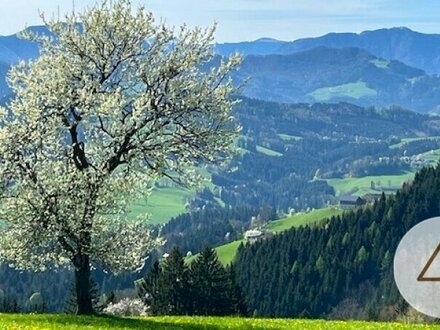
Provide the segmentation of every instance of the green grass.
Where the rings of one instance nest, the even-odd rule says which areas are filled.
[[[437,165],[440,159],[440,149],[435,149],[421,154],[419,155],[426,161],[427,161],[433,166]]]
[[[293,227],[297,227],[308,224],[311,224],[336,215],[342,214],[344,211],[336,207],[327,207],[329,208],[316,209],[311,211],[307,213],[300,213],[278,220],[270,222],[264,227],[264,231],[276,232],[280,232],[289,229]]]
[[[135,201],[131,207],[130,211],[127,215],[128,219],[134,219],[145,214],[151,214],[151,219],[148,223],[155,224],[162,224],[167,222],[173,217],[185,212],[185,204],[187,200],[194,196],[196,192],[181,188],[159,188],[154,190],[148,198],[142,198]]]
[[[128,220],[136,219],[139,216],[147,214],[151,215],[149,223],[152,224],[163,224],[169,221],[173,217],[177,216],[187,211],[185,208],[185,204],[196,195],[196,189],[192,190],[177,186],[171,187],[161,186],[154,189],[152,193],[148,196],[134,201],[127,216]],[[212,191],[215,187],[211,180],[211,172],[205,167],[197,167],[196,169],[199,174],[207,180],[202,183],[202,188],[207,188]],[[215,198],[220,206],[224,206],[224,202],[217,198]],[[165,180],[163,183],[170,182]]]
[[[383,329],[440,329],[440,325],[432,325],[393,323],[384,323],[353,321],[335,321],[313,320],[289,319],[270,319],[248,318],[224,317],[150,317],[139,318],[93,317],[83,317],[63,315],[19,315],[15,314],[5,315],[0,315],[0,329],[11,330],[47,330],[51,329],[76,330],[84,329],[93,330],[119,330],[124,329],[167,330],[215,330],[232,329],[243,330],[252,329],[256,330],[275,329],[279,330],[302,329],[306,330],[319,329],[366,329],[370,330]]]
[[[297,141],[302,139],[302,137],[298,136],[291,135],[285,134],[278,134],[279,137],[284,141]]]
[[[266,148],[262,146],[257,145],[256,148],[257,152],[259,152],[268,156],[274,156],[278,157],[283,155],[283,154],[268,148]]]
[[[403,138],[402,137],[401,142],[398,143],[390,146],[391,149],[394,149],[399,148],[403,146],[408,143],[416,141],[429,140],[436,140],[440,139],[440,136],[431,136],[429,137],[419,137]]]
[[[377,186],[401,186],[405,182],[412,179],[414,177],[414,173],[407,173],[400,175],[369,176],[358,178],[347,178],[339,179],[341,178],[329,179],[326,180],[328,184],[334,187],[337,196],[342,195],[346,193],[354,193],[358,195],[364,195],[368,193],[380,193],[380,191],[371,189],[371,184],[372,180]]]
[[[245,240],[237,240],[224,245],[220,246],[216,248],[215,249],[217,253],[219,261],[223,264],[226,265],[230,264],[233,260],[234,259],[237,252],[238,248],[242,242],[245,243]]]
[[[237,252],[238,248],[242,242],[244,243],[247,241],[243,240],[237,240],[226,244],[219,246],[215,249],[219,260],[223,265],[227,265],[231,263],[235,257],[235,256]],[[192,256],[187,258],[186,258],[185,262],[189,264],[190,263],[196,259],[199,254],[196,254]]]
[[[308,224],[312,224],[335,215],[342,214],[342,210],[335,207],[330,207],[328,208],[316,209],[306,213],[300,213],[281,219],[269,222],[263,229],[263,231],[278,233],[291,228]],[[245,243],[245,240],[237,240],[220,246],[215,249],[219,259],[224,265],[230,264],[232,262],[236,255],[238,248],[242,242]],[[190,263],[196,256],[188,259]]]
[[[376,66],[376,67],[385,69],[386,68],[388,67],[389,63],[389,61],[381,59],[376,59],[369,61]]]
[[[349,97],[355,99],[359,99],[365,97],[369,97],[376,96],[377,92],[373,89],[369,88],[365,82],[360,81],[353,83],[349,83],[336,86],[319,88],[308,95],[312,96],[316,101],[322,102],[323,101],[327,101],[333,98],[340,97]]]

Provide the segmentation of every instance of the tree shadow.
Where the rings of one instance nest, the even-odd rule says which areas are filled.
[[[87,326],[94,326],[100,329],[133,329],[176,330],[219,330],[225,328],[219,326],[207,324],[197,324],[197,320],[195,323],[184,322],[178,324],[171,321],[167,322],[166,318],[158,320],[152,320],[147,317],[143,318],[126,318],[111,316],[103,316],[105,315],[78,317],[65,315],[67,316],[57,319],[57,326],[76,326],[79,328]]]

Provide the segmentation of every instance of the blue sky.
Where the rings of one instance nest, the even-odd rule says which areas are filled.
[[[134,4],[143,4],[158,17],[162,17],[171,25],[179,25],[185,22],[192,26],[196,25],[203,26],[211,25],[213,21],[219,22],[216,38],[219,42],[229,41],[252,40],[262,37],[271,37],[284,40],[293,40],[298,38],[321,35],[330,32],[358,32],[385,27],[406,26],[416,31],[431,33],[440,33],[440,1],[436,0],[362,0],[201,0],[132,0]],[[56,15],[59,6],[61,13],[72,10],[72,0],[3,0],[0,15],[0,35],[12,34],[26,26],[42,24],[37,11],[44,11],[47,16]],[[93,4],[95,0],[75,0],[75,7],[80,10]]]

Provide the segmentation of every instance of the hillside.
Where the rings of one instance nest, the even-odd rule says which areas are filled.
[[[440,34],[427,34],[421,33],[402,27],[397,28],[381,29],[359,33],[330,33],[320,37],[299,39],[291,42],[283,41],[271,40],[271,42],[263,42],[259,40],[248,42],[218,44],[216,47],[218,53],[225,56],[235,52],[239,52],[246,55],[290,54],[322,46],[336,48],[358,47],[366,50],[378,57],[388,60],[396,60],[411,66],[419,68],[431,74],[440,73]]]
[[[311,225],[336,215],[342,214],[342,210],[336,207],[331,208],[325,208],[313,210],[309,212],[300,213],[285,217],[277,220],[271,221],[262,227],[262,231],[272,233],[280,233],[289,229],[306,225]],[[219,246],[215,248],[219,260],[225,265],[230,264],[234,259],[241,243],[245,244],[247,241],[243,240],[238,240]]]
[[[244,99],[236,110],[236,116],[242,127],[242,135],[237,142],[239,147],[246,151],[233,160],[229,168],[212,174],[213,183],[217,186],[216,192],[225,204],[234,206],[246,204],[258,207],[269,205],[286,212],[291,208],[299,211],[309,208],[320,208],[327,203],[336,204],[335,191],[328,183],[337,182],[326,180],[335,179],[359,178],[370,176],[382,181],[378,188],[387,184],[380,176],[403,175],[414,172],[422,166],[429,164],[427,152],[440,148],[440,141],[426,137],[435,136],[440,129],[439,117],[422,115],[396,108],[378,110],[360,107],[345,103],[335,104],[282,104],[248,99]],[[280,156],[272,156],[262,153],[258,146],[277,152]],[[415,139],[396,148],[396,144],[409,137]]]
[[[359,34],[353,33],[330,33],[321,37],[313,38],[300,39],[290,43],[283,44],[278,50],[280,54],[289,54],[319,46],[323,46],[339,48],[352,47],[357,47],[365,49],[377,56],[389,60],[397,60],[412,66],[420,68],[429,73],[440,73],[440,34],[425,34],[413,31],[407,28],[401,27],[381,30],[365,31]]]
[[[360,48],[330,48],[321,46],[307,50],[285,55],[247,56],[244,61],[235,79],[240,80],[251,77],[244,89],[244,95],[265,100],[280,102],[334,102],[345,101],[364,106],[385,106],[397,104],[406,108],[423,112],[435,111],[440,103],[440,93],[438,89],[440,78],[435,76],[429,76],[423,71],[395,60],[389,61],[376,56]]]
[[[10,91],[9,87],[6,81],[7,72],[8,72],[10,67],[9,65],[5,63],[0,61],[0,104],[2,104],[5,102],[1,99],[4,97],[8,95]],[[1,54],[1,49],[0,52]]]
[[[12,64],[16,63],[20,60],[26,60],[31,59],[36,57],[39,53],[37,44],[24,39],[20,36],[21,32],[8,36],[0,36],[0,61],[8,64]],[[48,32],[47,28],[43,26],[34,26],[26,29],[25,31],[40,34],[40,35],[49,33]]]
[[[117,330],[122,329],[130,329],[193,330],[218,330],[234,328],[240,330],[251,329],[260,330],[271,329],[275,330],[306,329],[326,328],[339,329],[440,329],[439,325],[425,325],[394,323],[360,322],[350,321],[352,322],[311,320],[273,319],[239,318],[229,317],[150,317],[143,318],[137,317],[130,318],[102,317],[84,317],[61,315],[27,315],[4,315],[0,316],[0,327],[7,329],[35,330],[46,329],[59,329],[61,325],[64,330],[99,329]]]
[[[219,43],[215,44],[215,50],[217,54],[224,56],[229,56],[235,53],[239,53],[246,56],[249,55],[265,55],[274,54],[278,53],[280,49],[286,42],[270,38],[261,38],[254,41],[247,41],[235,43]]]
[[[406,108],[423,112],[436,111],[440,103],[440,92],[437,87],[440,83],[440,78],[426,73],[440,72],[440,36],[420,34],[406,29],[384,29],[358,34],[331,34],[318,38],[302,39],[292,42],[284,42],[268,38],[262,38],[252,42],[215,44],[218,54],[225,55],[238,51],[246,55],[244,62],[234,78],[238,83],[249,77],[253,77],[244,89],[244,95],[270,101],[283,102],[334,102],[345,101],[364,106],[387,106],[396,104]],[[5,82],[6,73],[10,65],[22,60],[34,59],[38,54],[37,44],[24,40],[18,34],[0,37],[0,65],[0,100],[11,92]],[[41,34],[48,33],[44,27],[32,27],[27,30]]]
[[[174,245],[178,245],[185,254],[189,251],[196,253],[206,245],[217,246],[241,239],[243,232],[252,227],[252,217],[258,218],[262,223],[278,218],[278,214],[298,213],[307,209],[337,204],[340,192],[362,194],[370,191],[372,181],[376,193],[387,192],[390,179],[393,186],[411,179],[420,167],[434,163],[439,159],[440,140],[433,138],[440,135],[440,121],[438,117],[419,114],[397,108],[378,110],[347,104],[281,104],[244,98],[235,110],[235,114],[242,127],[242,136],[236,141],[243,153],[234,159],[227,169],[208,169],[212,174],[212,183],[195,196],[192,192],[175,189],[160,189],[147,200],[134,201],[131,217],[145,212],[153,213],[152,223],[168,223],[158,231],[166,238],[166,244],[148,260],[153,261],[171,249]],[[72,279],[65,272],[34,274],[10,270],[5,264],[0,269],[1,288],[9,295],[15,297],[21,302],[33,292],[41,292],[48,301],[49,311],[60,311]],[[96,271],[96,280],[105,292],[130,287],[139,274],[125,274],[115,277]]]
[[[348,212],[332,219],[325,226],[296,228],[239,250],[234,264],[240,283],[243,287],[252,309],[258,315],[292,317],[305,314],[314,317],[345,315],[344,318],[395,319],[399,312],[404,312],[406,307],[394,284],[392,272],[392,262],[395,250],[400,240],[407,231],[421,221],[440,214],[440,167],[422,169],[416,176],[413,182],[404,186],[395,196],[383,197],[373,205],[354,212]]]

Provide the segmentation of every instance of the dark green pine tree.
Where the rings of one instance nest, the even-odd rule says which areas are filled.
[[[206,247],[191,265],[192,293],[194,304],[193,312],[197,315],[231,315],[234,311],[234,307],[230,299],[231,285],[231,279],[228,273],[219,261],[215,252],[212,248]]]
[[[162,273],[158,260],[153,265],[151,269],[145,277],[135,282],[139,298],[148,306],[150,307],[150,312],[155,315],[160,314],[165,304],[164,303],[163,293],[160,286],[161,282],[160,278]]]
[[[176,315],[182,315],[189,314],[191,305],[192,304],[190,294],[189,271],[184,261],[184,259],[178,247],[174,247],[167,258],[164,261],[161,266],[161,273],[157,280],[156,286],[157,314]]]
[[[233,309],[233,314],[243,316],[249,316],[249,310],[247,305],[246,298],[240,286],[236,282],[236,276],[234,267],[231,264],[227,269],[229,276],[230,281],[229,282],[231,286],[229,289],[229,299]]]

